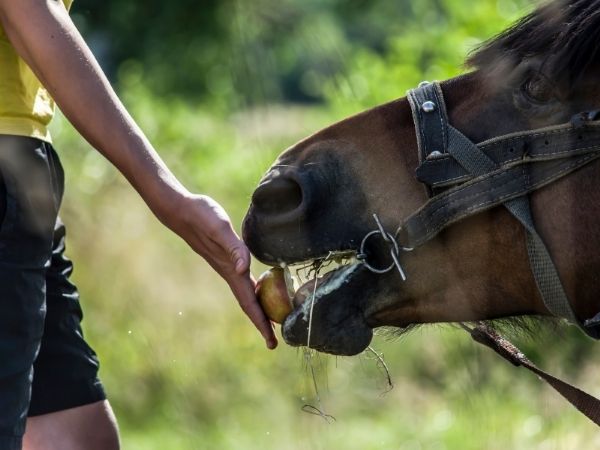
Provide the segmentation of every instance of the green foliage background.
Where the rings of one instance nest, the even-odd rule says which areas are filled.
[[[600,447],[597,430],[538,381],[472,344],[466,334],[449,327],[425,327],[404,338],[377,337],[372,346],[385,355],[396,387],[387,393],[385,378],[371,357],[337,358],[321,355],[315,362],[323,409],[338,420],[332,424],[300,410],[305,403],[317,404],[310,374],[301,351],[283,345],[272,353],[263,348],[262,340],[240,312],[223,282],[184,244],[161,227],[118,173],[83,141],[63,118],[54,122],[54,138],[67,172],[67,191],[62,214],[69,227],[68,251],[76,262],[75,282],[80,286],[86,315],[85,333],[102,360],[102,376],[120,422],[125,450],[171,449],[579,449]],[[422,79],[443,79],[459,74],[467,52],[531,8],[525,0],[404,0],[392,2],[381,0],[226,0],[165,2],[157,0],[77,0],[71,13],[129,108],[172,169],[190,188],[211,195],[227,208],[235,224],[240,224],[254,186],[278,153],[299,139],[346,116],[400,96]],[[535,360],[600,394],[598,351],[574,329],[558,335],[547,331],[535,342],[520,340]],[[265,268],[255,263],[255,275]]]

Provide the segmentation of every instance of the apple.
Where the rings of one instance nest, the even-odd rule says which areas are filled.
[[[257,280],[256,293],[259,302],[263,310],[269,319],[276,323],[281,324],[291,312],[293,308],[292,301],[292,293],[288,288],[284,271],[283,269],[277,267],[273,267],[262,274]]]

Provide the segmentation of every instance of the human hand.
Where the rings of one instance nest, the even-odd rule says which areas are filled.
[[[250,252],[244,243],[233,230],[230,219],[225,211],[218,203],[208,196],[190,194],[184,197],[174,213],[170,214],[171,218],[163,218],[167,225],[181,237],[199,254],[208,262],[211,266],[228,284],[242,309],[261,333],[264,338],[269,349],[274,349],[278,344],[271,324],[265,315],[256,298],[255,291],[255,281],[250,273]]]

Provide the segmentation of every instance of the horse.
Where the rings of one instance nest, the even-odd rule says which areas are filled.
[[[298,302],[281,327],[286,343],[337,355],[356,355],[369,345],[375,328],[389,326],[404,330],[430,323],[464,323],[527,316],[550,319],[557,314],[544,299],[543,283],[536,276],[529,246],[533,232],[542,242],[567,302],[572,320],[588,331],[582,324],[595,324],[600,307],[600,206],[598,141],[588,144],[588,133],[597,133],[596,113],[578,114],[600,106],[600,57],[597,44],[600,38],[600,0],[554,0],[539,7],[481,46],[465,61],[470,72],[431,86],[428,93],[439,101],[419,104],[414,95],[391,101],[335,123],[286,149],[268,170],[254,192],[243,225],[243,237],[255,258],[269,265],[282,266],[308,262],[317,268],[336,255],[349,256],[338,269],[308,281],[298,292],[311,288],[310,301]],[[514,161],[529,181],[547,161],[536,166],[526,146],[553,146],[558,132],[577,133],[556,147],[556,153],[577,144],[579,150],[592,151],[590,159],[560,176],[507,200],[449,220],[410,249],[397,228],[441,195],[450,201],[453,190],[488,175],[471,170],[441,148],[421,153],[426,134],[420,135],[416,115],[426,115],[437,108],[436,120],[446,120],[472,149],[491,161],[490,170],[513,170],[501,161]],[[510,205],[525,198],[531,221],[529,230]],[[442,181],[424,182],[429,167],[441,166]],[[498,139],[502,145],[500,154],[488,150]],[[455,182],[443,175],[458,172]],[[518,158],[504,158],[512,152],[521,152]],[[512,138],[522,147],[506,146]]]

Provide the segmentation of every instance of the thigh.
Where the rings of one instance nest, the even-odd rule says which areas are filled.
[[[54,191],[47,150],[41,142],[34,139],[0,136],[0,172],[2,176],[2,215],[0,224],[0,443],[13,441],[13,446],[23,433],[30,395],[33,363],[37,355],[42,337],[45,313],[45,299],[46,269],[49,263],[54,223],[58,206]],[[7,444],[4,448],[13,448]]]

